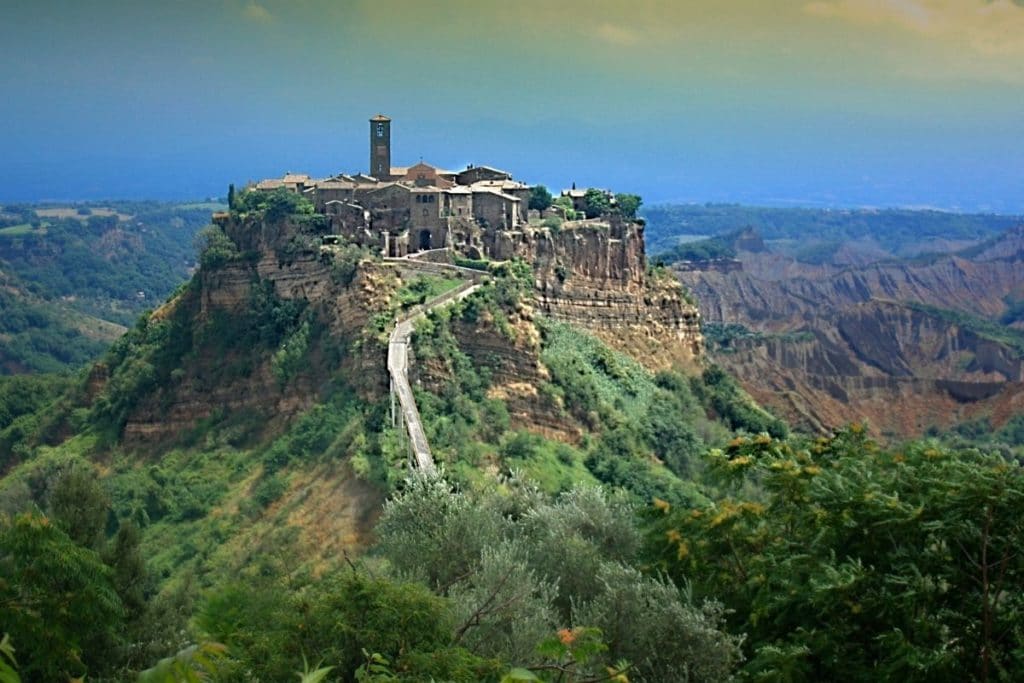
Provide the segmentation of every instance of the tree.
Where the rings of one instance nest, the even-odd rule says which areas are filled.
[[[634,508],[624,496],[607,494],[600,487],[578,487],[550,502],[514,477],[503,483],[503,493],[485,492],[475,496],[452,490],[440,477],[415,476],[387,507],[377,529],[384,557],[404,576],[419,576],[450,599],[455,613],[453,641],[478,656],[500,658],[540,671],[565,666],[564,653],[548,649],[552,632],[564,635],[563,644],[591,631],[599,646],[583,661],[574,658],[574,672],[597,681],[609,667],[616,669],[624,657],[639,664],[634,681],[692,680],[709,681],[727,680],[739,660],[739,639],[721,632],[722,608],[713,601],[694,607],[672,583],[642,577],[634,563],[641,540]]]
[[[585,214],[587,218],[596,218],[607,214],[611,208],[611,202],[608,194],[606,191],[594,188],[590,188],[586,190],[584,197],[585,209]]]
[[[724,612],[720,604],[712,601],[706,602],[699,608],[689,604],[677,587],[667,580],[645,576],[635,569],[621,564],[604,563],[595,577],[603,589],[594,599],[578,606],[575,612],[576,622],[591,625],[599,629],[609,649],[606,657],[612,661],[624,660],[630,663],[630,679],[635,680],[660,681],[722,681],[731,679],[731,674],[742,659],[741,636],[723,636]]]
[[[18,645],[20,671],[27,680],[65,680],[109,667],[124,612],[110,578],[110,571],[95,552],[77,545],[46,517],[36,514],[23,514],[11,520],[0,520],[0,633],[8,632]]]
[[[447,600],[432,593],[423,585],[370,577],[345,570],[304,585],[292,586],[264,577],[240,582],[220,589],[211,596],[198,621],[204,632],[226,645],[238,665],[235,680],[252,680],[252,671],[258,672],[260,680],[279,681],[291,679],[307,657],[335,667],[343,680],[352,680],[358,669],[366,669],[367,660],[393,663],[393,669],[403,677],[377,680],[422,680],[466,681],[493,680],[500,666],[497,661],[481,659],[452,643],[454,617]]]
[[[401,577],[421,581],[434,590],[443,593],[461,578],[469,575],[477,566],[484,548],[500,541],[507,533],[507,523],[495,508],[476,504],[467,494],[452,490],[450,484],[438,476],[415,473],[407,480],[405,489],[386,504],[383,515],[376,529],[379,539],[378,548]]]
[[[267,221],[278,221],[292,215],[308,215],[314,213],[314,206],[310,200],[295,192],[282,188],[278,188],[268,193],[264,193],[264,208]]]
[[[561,209],[566,220],[575,220],[577,217],[577,213],[574,208],[573,202],[571,198],[564,195],[554,199],[552,205],[561,208]]]
[[[1024,558],[1019,551],[1024,541],[1024,471],[1018,464],[974,450],[943,451],[930,442],[887,453],[866,438],[862,426],[854,425],[832,438],[797,447],[764,436],[735,439],[725,451],[712,452],[709,465],[742,493],[696,509],[675,509],[663,503],[653,514],[647,542],[660,567],[672,576],[688,578],[696,596],[717,596],[733,611],[732,628],[746,633],[751,656],[746,672],[770,680],[905,680],[909,681],[1020,680],[1024,674],[1024,659],[1017,643],[1024,628]]]
[[[112,571],[111,577],[113,585],[123,604],[126,620],[132,624],[142,618],[146,608],[146,594],[148,579],[145,562],[140,550],[141,536],[139,529],[133,522],[125,520],[121,524],[115,537],[102,554],[103,559]]]
[[[78,545],[98,551],[103,540],[110,507],[109,498],[98,481],[95,470],[91,464],[79,462],[72,465],[60,475],[50,496],[49,507],[52,521]]]
[[[241,255],[234,241],[218,226],[211,224],[197,234],[195,240],[196,248],[199,253],[200,264],[205,268],[214,268],[236,259]]]
[[[235,193],[235,188],[234,183],[230,184],[228,189],[227,200],[229,211],[232,211],[236,210]]]
[[[631,219],[636,218],[637,212],[642,203],[642,198],[635,194],[620,193],[615,195],[616,205],[621,214],[625,217]]]
[[[528,208],[532,210],[540,211],[544,211],[552,205],[553,199],[549,190],[543,184],[538,184],[531,189]]]
[[[482,548],[479,566],[467,579],[456,584],[449,593],[456,616],[454,642],[478,655],[514,662],[528,661],[534,655],[537,645],[557,629],[558,623],[553,604],[557,588],[552,581],[541,578],[530,566],[527,549],[524,544],[507,541],[497,546]]]

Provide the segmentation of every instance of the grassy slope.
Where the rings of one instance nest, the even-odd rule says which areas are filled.
[[[189,335],[197,309],[181,303],[158,322],[131,330],[105,359],[111,376],[106,389],[127,394],[89,398],[89,381],[83,377],[50,407],[19,418],[19,436],[0,432],[13,456],[0,467],[19,462],[0,481],[0,511],[11,512],[35,505],[46,509],[49,486],[74,462],[87,461],[96,465],[116,520],[134,520],[142,529],[142,550],[156,587],[165,596],[180,592],[197,601],[205,590],[242,575],[313,576],[345,561],[343,552],[365,545],[385,494],[401,481],[407,456],[387,417],[387,401],[369,402],[353,393],[351,379],[336,364],[352,347],[325,350],[328,341],[313,334],[303,361],[308,371],[331,380],[331,388],[280,432],[267,434],[260,415],[215,414],[173,442],[131,451],[116,441],[116,417],[147,393],[147,378],[172,377],[182,364],[223,357],[212,351],[226,339]],[[599,481],[625,490],[644,502],[654,497],[694,503],[703,500],[699,466],[684,459],[665,464],[659,444],[666,421],[696,450],[722,444],[731,435],[683,377],[654,377],[633,360],[571,326],[541,321],[540,359],[551,369],[552,379],[540,388],[544,408],[581,427],[586,434],[577,444],[566,444],[512,428],[505,402],[488,396],[492,373],[468,359],[451,332],[454,320],[492,325],[509,334],[521,294],[506,279],[435,317],[417,335],[417,362],[441,364],[449,380],[435,392],[421,390],[422,410],[435,451],[446,461],[452,477],[468,486],[493,486],[504,470],[520,469],[549,493],[567,489],[575,483]],[[270,341],[245,333],[264,318],[280,319],[283,302],[265,302],[263,311],[240,311],[229,339],[244,340],[251,367],[266,367],[302,324],[319,328],[309,309],[297,310]],[[454,285],[441,279],[417,279],[396,290],[391,309]],[[182,300],[199,295],[189,287],[181,294]],[[102,402],[117,409],[104,413]]]

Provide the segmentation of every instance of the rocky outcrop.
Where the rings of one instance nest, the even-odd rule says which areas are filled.
[[[540,337],[531,320],[532,312],[525,308],[510,324],[504,334],[486,318],[473,324],[458,322],[453,330],[461,348],[479,366],[488,368],[491,374],[491,386],[487,396],[504,401],[514,428],[523,429],[563,442],[576,442],[583,436],[579,426],[570,421],[541,395],[540,389],[550,378],[548,371],[540,360]]]
[[[1024,287],[1024,231],[1016,230],[965,255],[933,257],[926,260],[866,264],[862,267],[808,266],[774,253],[742,253],[743,273],[677,271],[678,276],[699,298],[703,320],[713,323],[737,323],[762,334],[738,341],[711,355],[740,379],[749,393],[794,423],[823,432],[848,422],[867,419],[877,432],[902,438],[917,436],[930,426],[945,427],[978,412],[994,411],[1020,391],[1023,372],[1021,354],[1012,346],[956,323],[927,306],[996,318],[1005,310],[1004,297]]]
[[[223,213],[217,222],[236,247],[238,256],[219,266],[203,268],[189,300],[196,329],[221,316],[246,316],[257,290],[270,291],[280,300],[301,300],[316,309],[316,321],[323,331],[309,351],[310,363],[284,384],[271,371],[272,349],[242,349],[228,343],[201,348],[170,384],[144,399],[131,415],[125,429],[126,442],[139,445],[178,436],[211,417],[253,412],[267,425],[282,424],[314,403],[331,376],[341,370],[368,399],[383,396],[388,388],[385,347],[380,339],[360,335],[376,312],[385,310],[400,277],[408,270],[415,275],[431,265],[425,262],[410,270],[395,262],[364,261],[355,272],[339,273],[332,256],[343,253],[343,246],[321,245],[315,216],[310,223],[241,219]],[[493,397],[504,399],[515,425],[567,441],[579,439],[579,428],[564,423],[537,392],[547,379],[539,358],[539,337],[530,320],[534,312],[588,329],[605,341],[653,368],[696,363],[703,352],[698,312],[675,279],[648,273],[642,225],[616,220],[569,222],[561,230],[527,227],[520,231],[498,231],[482,236],[485,252],[496,258],[521,257],[533,265],[535,291],[532,303],[516,313],[522,326],[513,339],[484,320],[475,325],[457,324],[460,344],[476,363],[491,368]],[[420,378],[429,382],[429,366]],[[165,308],[156,315],[168,315],[172,309]]]
[[[205,420],[244,414],[254,415],[269,430],[285,424],[314,404],[330,379],[339,371],[352,378],[351,385],[370,399],[386,395],[388,384],[384,344],[375,338],[358,339],[373,314],[385,308],[398,281],[389,269],[368,261],[356,270],[350,283],[337,276],[329,253],[322,255],[319,249],[290,254],[287,260],[281,259],[277,248],[291,240],[296,230],[287,224],[227,223],[224,230],[235,240],[243,256],[219,266],[200,271],[197,286],[153,314],[156,319],[172,315],[176,306],[187,306],[197,346],[189,362],[172,374],[171,382],[145,397],[130,415],[124,429],[124,443],[133,447],[180,438]],[[271,358],[274,349],[241,348],[227,339],[205,339],[202,328],[218,317],[243,317],[250,314],[256,287],[269,288],[279,300],[300,300],[315,308],[317,322],[325,328],[309,351],[310,362],[284,384],[272,373]]]
[[[504,255],[524,258],[533,264],[538,311],[552,318],[584,327],[612,346],[633,356],[649,367],[660,368],[676,364],[696,364],[703,351],[698,311],[675,279],[650,273],[646,259],[642,225],[618,220],[569,222],[560,230],[539,229],[505,234],[496,249]]]

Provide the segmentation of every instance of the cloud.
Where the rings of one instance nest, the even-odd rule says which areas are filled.
[[[806,14],[816,17],[838,20],[856,25],[886,25],[898,27],[954,49],[968,48],[976,54],[995,57],[1024,56],[1024,0],[815,0],[805,4],[803,9]]]
[[[594,28],[593,35],[602,41],[615,46],[624,47],[636,45],[640,40],[640,36],[638,32],[619,24],[603,23]]]
[[[255,2],[250,2],[243,8],[243,14],[246,19],[259,23],[269,23],[273,21],[274,17],[265,7]]]

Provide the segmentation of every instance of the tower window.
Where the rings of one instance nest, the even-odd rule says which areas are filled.
[[[378,138],[383,138],[384,136],[384,124],[379,122],[376,127],[376,134]]]

